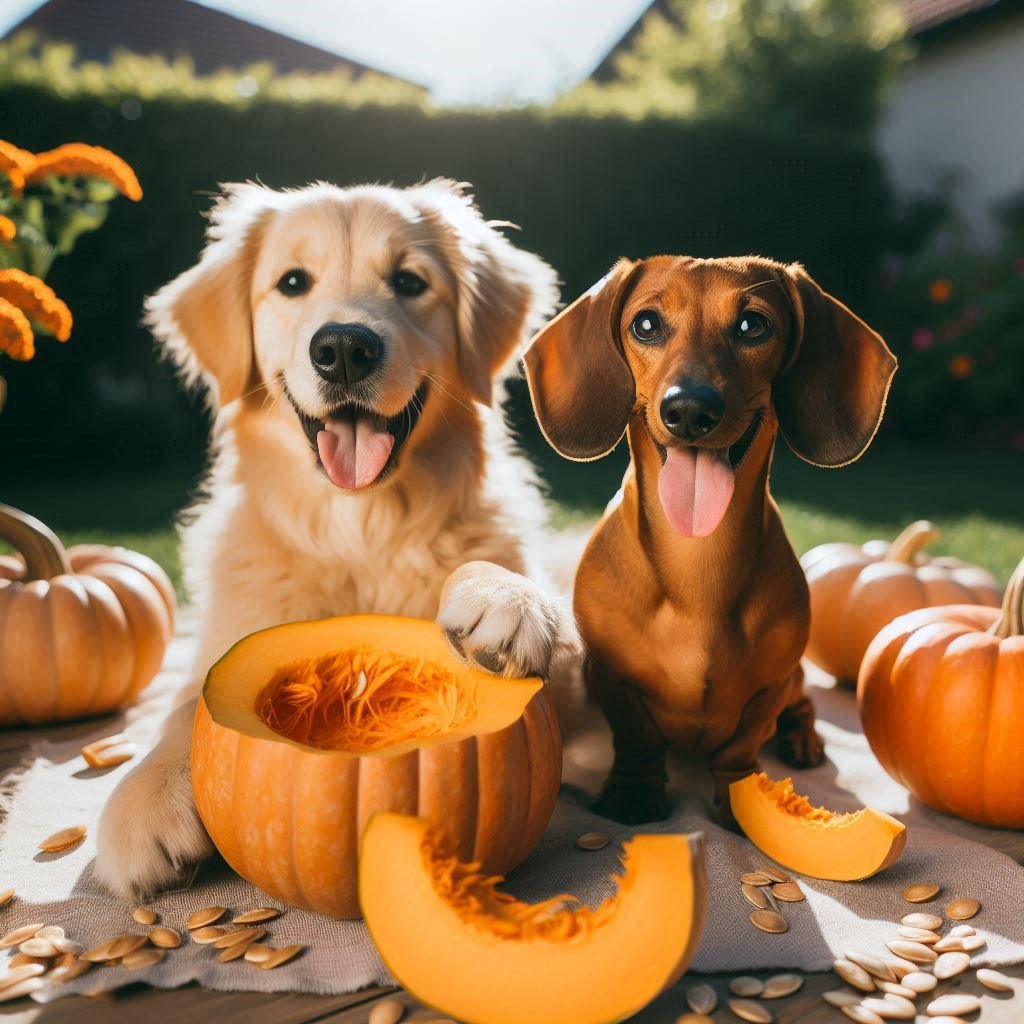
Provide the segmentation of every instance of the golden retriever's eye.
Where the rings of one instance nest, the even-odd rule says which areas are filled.
[[[426,281],[417,274],[404,270],[399,270],[393,275],[391,283],[396,294],[406,297],[415,297],[424,293],[428,286]]]
[[[292,297],[302,295],[309,291],[312,284],[309,274],[300,268],[293,268],[286,272],[278,281],[276,287],[278,291],[287,296]]]
[[[630,327],[630,331],[636,340],[647,345],[656,344],[665,340],[665,335],[663,325],[658,313],[653,310],[643,310],[635,316]]]
[[[742,343],[750,345],[758,345],[768,340],[772,333],[772,324],[768,317],[758,312],[748,310],[740,315],[733,329],[734,336]]]

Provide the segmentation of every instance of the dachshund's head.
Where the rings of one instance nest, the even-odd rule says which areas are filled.
[[[860,457],[878,428],[896,361],[881,337],[838,301],[825,293],[799,265],[785,265],[757,257],[706,260],[663,256],[637,262],[620,261],[605,278],[566,309],[538,334],[524,359],[536,416],[549,442],[568,459],[589,460],[604,456],[618,443],[635,411],[663,456],[658,490],[667,518],[679,532],[693,537],[711,534],[723,518],[733,492],[734,474],[772,410],[791,449],[816,466],[840,467]]]

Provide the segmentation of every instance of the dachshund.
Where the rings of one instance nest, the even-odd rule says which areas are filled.
[[[668,817],[666,754],[669,749],[704,755],[710,763],[720,821],[733,826],[728,784],[756,769],[759,750],[775,733],[780,757],[792,767],[814,767],[825,758],[812,703],[804,693],[801,661],[809,631],[809,591],[767,483],[777,432],[801,459],[821,467],[847,466],[865,451],[878,429],[897,362],[881,337],[836,299],[824,292],[799,264],[785,265],[759,257],[716,259],[662,256],[636,262],[620,261],[609,274],[538,333],[524,359],[534,412],[548,442],[564,457],[584,462],[605,456],[626,432],[632,458],[621,489],[590,538],[576,575],[574,608],[587,650],[585,681],[613,731],[615,761],[596,808],[603,816],[631,825]]]

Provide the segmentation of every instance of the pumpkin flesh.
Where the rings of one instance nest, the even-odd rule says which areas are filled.
[[[565,895],[531,906],[496,890],[497,880],[447,854],[441,841],[424,820],[393,814],[374,815],[363,837],[360,865],[360,895],[367,926],[388,969],[420,1001],[467,1024],[611,1024],[634,1015],[682,976],[695,953],[703,928],[707,897],[702,835],[639,835],[625,844],[617,894],[592,910]]]
[[[853,881],[867,878],[892,865],[902,854],[906,841],[906,827],[893,817],[869,807],[843,814],[812,805],[807,798],[795,792],[791,778],[775,782],[762,773],[754,773],[730,785],[730,794],[733,813],[747,837],[762,851],[784,866],[807,876],[840,881]]]

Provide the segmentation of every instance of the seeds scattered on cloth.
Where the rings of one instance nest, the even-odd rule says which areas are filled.
[[[982,968],[977,971],[976,976],[979,982],[983,985],[995,991],[1013,991],[1013,984],[1010,978],[998,971],[986,968]]]
[[[116,734],[93,742],[83,747],[81,753],[87,764],[94,768],[104,768],[116,766],[133,758],[137,752],[137,746],[130,738],[123,734]]]
[[[166,950],[154,948],[143,948],[132,952],[122,958],[122,965],[129,970],[135,970],[145,968],[161,962],[166,957]]]
[[[181,946],[182,940],[181,936],[176,930],[161,926],[152,929],[149,933],[149,939],[152,944],[158,948],[171,949],[177,948]]]
[[[38,990],[43,987],[45,983],[42,978],[36,977],[30,977],[12,985],[0,989],[0,1002],[5,1002],[14,1000],[30,994]]]
[[[276,950],[268,945],[258,943],[254,943],[245,950],[244,959],[248,962],[256,964],[260,964],[270,958]]]
[[[835,990],[824,993],[822,997],[824,1001],[837,1008],[859,1004],[862,996],[858,993],[847,990]]]
[[[959,899],[953,901],[946,906],[945,910],[946,916],[953,920],[962,921],[973,918],[979,911],[981,907],[980,903],[976,900],[970,899]]]
[[[970,966],[970,958],[968,954],[963,952],[948,952],[939,956],[933,966],[933,975],[940,980],[945,980],[956,976],[964,972]]]
[[[145,925],[151,925],[155,923],[157,919],[157,913],[151,909],[139,907],[134,909],[132,913],[133,919],[138,923]]]
[[[841,979],[862,992],[874,992],[875,984],[871,975],[863,968],[857,964],[847,959],[837,959],[833,965],[833,970]]]
[[[196,929],[190,933],[191,939],[195,942],[202,944],[212,944],[226,934],[225,928],[214,926],[204,926]]]
[[[748,872],[740,875],[740,880],[742,884],[747,884],[755,886],[763,886],[770,885],[772,881],[770,877],[759,872]]]
[[[190,931],[212,925],[223,917],[226,912],[226,908],[217,906],[213,906],[197,911],[190,916],[186,922],[186,926]]]
[[[975,996],[967,994],[952,993],[941,996],[929,1003],[926,1009],[928,1015],[933,1016],[947,1015],[954,1016],[965,1016],[981,1009],[981,1001]]]
[[[741,891],[746,901],[759,910],[766,911],[770,910],[770,904],[768,899],[760,887],[747,884],[741,884]]]
[[[17,892],[13,887],[6,890],[0,891],[0,908],[11,902]]]
[[[609,838],[605,834],[597,832],[590,832],[584,834],[577,839],[576,845],[579,849],[589,851],[596,851],[605,848],[609,843]]]
[[[906,901],[912,903],[922,903],[929,902],[935,898],[941,890],[940,886],[930,883],[918,883],[909,886],[902,891],[902,898]]]
[[[804,985],[804,977],[794,973],[783,973],[771,977],[766,980],[761,995],[763,999],[784,998],[798,991]]]
[[[774,882],[779,883],[788,883],[792,881],[791,876],[777,867],[769,866],[757,868],[758,873],[766,876]]]
[[[716,992],[710,985],[700,983],[689,988],[686,994],[686,1003],[695,1014],[712,1014],[717,1007],[718,999]]]
[[[762,1004],[749,999],[730,999],[727,1004],[732,1013],[739,1018],[752,1024],[772,1024],[774,1017],[770,1010]]]
[[[226,932],[211,943],[215,949],[226,949],[240,943],[250,943],[259,939],[266,935],[266,929],[262,927],[252,927]]]
[[[85,838],[88,830],[86,825],[74,825],[54,833],[39,843],[38,848],[45,852],[60,852],[76,846]]]
[[[771,893],[778,899],[783,902],[795,903],[804,901],[806,897],[799,885],[794,881],[783,882],[772,886]]]
[[[750,914],[750,921],[759,929],[765,932],[775,934],[781,934],[789,931],[789,925],[781,915],[771,910],[756,910]]]
[[[281,911],[274,908],[257,908],[234,917],[232,924],[246,924],[263,922],[275,919],[281,915]]]
[[[905,915],[901,920],[901,924],[908,927],[937,931],[943,926],[943,919],[935,915],[918,912]]]
[[[896,955],[918,964],[934,962],[938,958],[938,954],[928,946],[905,939],[896,939],[886,943],[887,947]]]
[[[375,1004],[370,1012],[367,1024],[398,1024],[405,1012],[405,1006],[397,999],[386,999]]]
[[[266,970],[273,969],[289,961],[301,952],[305,948],[299,944],[294,944],[274,950],[273,954],[268,958],[259,964],[260,968]]]
[[[843,1006],[840,1011],[850,1019],[856,1022],[856,1024],[885,1024],[885,1020],[876,1013],[860,1004]]]
[[[31,938],[41,929],[45,927],[44,923],[37,923],[33,924],[29,924],[13,930],[0,938],[0,949],[10,948],[19,945],[23,942]]]
[[[874,977],[886,981],[892,982],[897,980],[895,974],[886,962],[881,958],[868,953],[856,951],[846,953],[846,959],[858,965]]]
[[[764,984],[760,979],[750,976],[739,976],[730,980],[728,987],[733,994],[737,996],[750,998],[760,996],[764,990]]]
[[[917,971],[903,977],[901,980],[902,985],[918,994],[926,993],[933,990],[937,985],[937,979],[932,975],[921,971]]]

